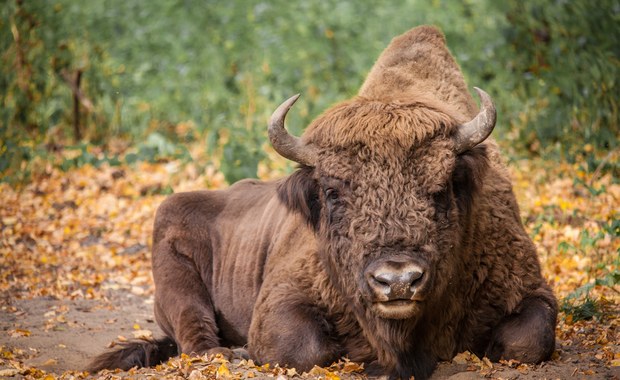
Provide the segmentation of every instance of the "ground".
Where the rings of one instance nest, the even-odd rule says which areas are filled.
[[[38,297],[31,299],[14,301],[11,311],[4,310],[0,312],[0,344],[5,361],[0,368],[0,376],[16,376],[42,377],[49,375],[68,378],[72,375],[78,377],[86,375],[79,373],[91,358],[113,344],[126,339],[153,334],[161,334],[152,316],[152,297],[139,296],[127,291],[112,291],[107,301],[77,299],[73,300],[59,300],[52,297]],[[460,354],[451,362],[441,363],[433,378],[438,379],[448,378],[452,380],[489,378],[506,379],[562,379],[571,378],[614,379],[620,378],[620,367],[609,367],[603,358],[597,358],[598,350],[584,345],[582,341],[568,343],[560,340],[555,359],[537,366],[520,366],[516,363],[490,363],[467,354]],[[228,363],[220,358],[201,360],[197,358],[182,358],[158,369],[144,369],[130,373],[113,373],[121,378],[152,375],[173,377],[179,375],[188,378],[195,369],[209,378],[226,368],[230,377],[248,377],[249,372],[258,375],[287,375],[287,370],[279,368],[268,368],[252,366],[245,362]],[[330,369],[315,369],[313,373],[305,376],[315,378],[361,378],[360,367],[353,364],[342,363]],[[111,373],[100,377],[112,377]]]
[[[49,167],[36,175],[30,184],[20,187],[0,184],[0,378],[79,378],[89,376],[82,371],[92,356],[125,340],[161,335],[152,315],[153,291],[149,254],[153,218],[156,208],[171,190],[180,191],[224,186],[222,176],[210,166],[184,165],[173,162],[115,167],[83,167],[65,172]],[[538,246],[544,274],[553,287],[563,308],[558,320],[556,349],[552,360],[535,366],[511,362],[491,363],[468,353],[460,353],[452,361],[440,364],[433,378],[468,379],[484,378],[511,379],[563,379],[567,378],[620,379],[620,300],[618,288],[618,265],[620,248],[617,206],[620,202],[620,188],[617,179],[601,170],[589,171],[580,166],[533,161],[515,161],[510,164],[523,219],[528,231]],[[328,368],[316,368],[307,374],[272,366],[258,366],[246,361],[229,363],[221,358],[181,356],[155,368],[89,375],[102,378],[233,378],[246,377],[361,378],[361,366],[343,360]],[[260,175],[265,178],[282,174],[281,168],[261,167]]]

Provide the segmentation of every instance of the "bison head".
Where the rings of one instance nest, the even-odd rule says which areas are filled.
[[[415,320],[422,315],[426,304],[449,285],[458,268],[454,258],[468,237],[465,233],[478,181],[486,167],[486,155],[483,142],[494,128],[496,112],[489,95],[476,88],[481,100],[480,112],[467,92],[461,73],[447,49],[442,35],[435,28],[421,27],[395,39],[378,60],[357,97],[333,107],[317,118],[300,138],[288,134],[284,127],[285,116],[299,95],[293,96],[278,107],[270,120],[269,135],[273,147],[279,154],[300,164],[299,170],[283,182],[279,190],[281,198],[288,207],[301,212],[317,232],[321,258],[332,282],[357,312],[387,320]]]
[[[446,262],[460,247],[480,173],[485,168],[484,148],[475,148],[489,136],[495,124],[495,109],[489,95],[477,88],[482,101],[481,110],[474,119],[461,125],[448,115],[423,103],[386,103],[360,98],[340,104],[319,117],[308,129],[303,140],[288,134],[284,128],[284,117],[298,96],[288,99],[273,114],[269,128],[271,142],[278,153],[302,165],[281,187],[280,195],[288,206],[302,212],[317,232],[321,249],[321,256],[330,276],[347,298],[354,298],[356,303],[380,317],[388,319],[408,319],[417,315],[428,297],[445,286],[436,281],[438,275],[449,276],[452,269],[446,267]]]

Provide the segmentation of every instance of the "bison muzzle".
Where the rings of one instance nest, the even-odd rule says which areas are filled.
[[[376,260],[367,268],[365,274],[370,290],[370,296],[378,315],[384,318],[403,319],[412,317],[415,313],[417,302],[422,302],[423,298],[424,290],[429,282],[428,275],[424,277],[424,270],[406,257],[400,258],[394,257],[389,260]]]
[[[433,27],[421,26],[395,38],[378,59],[356,97],[336,105],[317,117],[298,138],[285,130],[285,117],[299,96],[288,99],[273,113],[267,132],[276,152],[300,165],[292,175],[276,181],[243,180],[224,190],[172,194],[159,208],[155,219],[152,258],[155,287],[155,318],[167,337],[161,340],[133,342],[96,358],[90,370],[152,365],[178,353],[207,353],[240,354],[233,347],[246,347],[254,361],[277,363],[305,371],[316,365],[328,365],[344,356],[366,364],[367,373],[402,378],[428,379],[439,360],[448,360],[465,349],[494,360],[507,359],[536,363],[549,358],[555,347],[556,299],[542,275],[535,247],[524,230],[508,174],[491,134],[496,122],[496,111],[490,96],[479,88],[480,109],[468,91],[461,72],[447,48],[442,33]]]

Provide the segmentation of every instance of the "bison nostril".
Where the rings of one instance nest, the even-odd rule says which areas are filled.
[[[395,280],[395,276],[391,273],[387,272],[382,272],[371,276],[378,284],[389,287],[393,284]]]
[[[380,293],[385,294],[383,295],[389,296],[392,291],[392,282],[390,276],[383,273],[380,273],[375,275],[371,274],[369,278],[369,285],[374,289]]]
[[[407,273],[407,279],[406,281],[409,285],[412,291],[419,285],[423,276],[423,272],[419,271],[415,271]]]

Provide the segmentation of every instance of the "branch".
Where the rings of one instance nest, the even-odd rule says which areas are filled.
[[[86,97],[79,87],[75,80],[67,71],[63,69],[60,73],[63,79],[71,89],[73,93],[79,100],[82,105],[90,112],[92,112],[94,107],[92,102]]]

